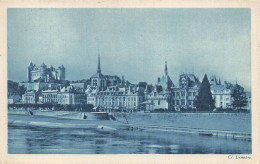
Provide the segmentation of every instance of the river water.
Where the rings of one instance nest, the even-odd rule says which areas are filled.
[[[188,134],[163,131],[146,130],[123,128],[117,125],[113,126],[113,121],[109,120],[88,120],[84,121],[78,120],[73,120],[65,118],[60,118],[41,116],[17,115],[9,115],[8,134],[8,153],[11,154],[250,154],[252,150],[251,147],[251,141],[243,139],[235,139],[227,137],[209,136],[204,136],[196,134]],[[111,127],[115,127],[120,130],[112,131],[101,131],[97,128],[97,124],[108,125]],[[76,126],[66,126],[66,125],[74,124]],[[32,124],[28,124],[29,121]]]

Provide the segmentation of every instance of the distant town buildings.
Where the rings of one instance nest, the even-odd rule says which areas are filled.
[[[91,76],[91,85],[86,91],[87,98],[87,102],[88,104],[92,104],[95,108],[108,109],[132,110],[136,110],[140,108],[140,103],[144,101],[144,95],[143,93],[144,89],[142,88],[124,81],[124,77],[122,77],[122,81],[118,76],[103,75],[101,72],[100,57],[98,57],[98,66],[97,73]]]
[[[194,102],[199,91],[201,84],[200,80],[192,73],[183,73],[179,75],[178,85],[175,85],[168,74],[167,60],[165,63],[164,73],[162,77],[158,77],[157,81],[154,85],[144,82],[137,84],[132,84],[128,81],[125,80],[124,76],[121,78],[115,75],[102,75],[101,68],[100,56],[98,56],[97,72],[88,79],[68,82],[65,78],[65,68],[63,65],[57,68],[51,67],[48,68],[43,62],[41,66],[37,66],[31,62],[27,68],[27,82],[19,82],[19,87],[24,86],[26,90],[24,94],[21,96],[17,94],[13,95],[9,95],[8,100],[9,104],[19,103],[30,104],[59,104],[63,105],[84,104],[93,104],[94,109],[105,110],[137,111],[138,110],[150,111],[157,110],[172,110],[179,111],[183,109],[195,110]],[[216,76],[211,76],[209,80],[211,93],[214,100],[216,108],[227,109],[232,107],[232,96],[233,85],[225,81],[222,84],[220,78],[217,80]],[[248,103],[246,109],[251,110],[251,97],[250,93],[247,94]]]

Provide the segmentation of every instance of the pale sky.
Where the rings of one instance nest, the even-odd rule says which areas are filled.
[[[181,72],[193,72],[201,81],[205,73],[209,76],[214,74],[218,78],[234,83],[237,81],[247,90],[251,90],[251,22],[250,9],[8,9],[8,79],[16,81],[26,81],[26,73],[27,67],[31,61],[37,65],[43,62],[47,65],[57,67],[62,64],[66,67],[66,76],[68,80],[77,80],[89,78],[92,74],[96,73],[98,53],[100,53],[101,59],[101,68],[103,74],[123,76],[129,81],[135,83],[142,81],[154,84],[159,76],[162,76],[164,72],[164,61],[168,60],[168,73],[176,86]]]

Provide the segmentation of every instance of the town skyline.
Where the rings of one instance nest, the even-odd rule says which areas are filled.
[[[223,85],[225,81],[229,83],[230,82],[233,84],[237,83],[240,84],[238,81],[233,82],[233,81],[228,81],[220,77],[215,75],[216,74],[207,74],[208,73],[203,74],[202,77],[197,76],[196,72],[180,72],[176,78],[172,77],[170,73],[169,74],[169,75],[172,79],[175,86],[176,87],[180,86],[179,85],[179,76],[183,74],[192,74],[199,78],[200,82],[202,82],[202,80],[205,75],[206,74],[208,78],[210,81],[210,77],[212,76],[215,76],[218,81],[221,80],[221,82]],[[101,66],[101,70],[102,74],[106,75],[119,76],[117,77],[122,78],[124,75],[125,80],[131,82],[129,83],[137,84],[139,82],[147,82],[147,84],[151,84],[154,85],[156,84],[158,79],[154,79],[156,80],[153,82],[149,82],[144,80],[140,80],[135,82],[131,81],[126,78],[125,77],[128,77],[125,75],[111,74],[107,74],[103,72],[102,67],[102,63]],[[45,63],[44,61],[42,62],[37,63],[30,61],[31,64],[31,62],[36,65],[34,66],[39,66],[43,64],[46,64],[47,67],[52,67],[54,66],[54,69],[56,66],[57,65],[53,66],[55,65],[50,64],[50,65]],[[90,76],[84,78],[74,79],[73,80],[65,78],[67,79],[65,80],[73,81],[77,81],[85,79],[91,79],[91,75],[93,75],[97,70],[92,73],[90,73]],[[168,61],[164,61],[167,62],[163,64],[163,69],[161,75],[158,75],[157,78],[162,75],[164,74],[165,65],[166,63],[168,68]],[[25,75],[25,80],[19,81],[16,82],[23,82],[21,81],[27,82],[26,77]],[[96,66],[98,69],[98,62]],[[63,64],[59,65],[61,66],[62,65],[63,67]],[[7,80],[11,80],[13,79],[9,79]],[[252,90],[248,90],[246,91],[250,91]],[[169,68],[168,71],[169,73]],[[26,75],[26,70],[25,73]],[[66,76],[67,78],[67,73]],[[247,89],[246,87],[245,89]]]
[[[66,79],[71,80],[77,80],[86,79],[96,72],[97,66],[97,57],[99,53],[101,57],[101,65],[102,73],[109,75],[125,76],[125,79],[133,83],[141,81],[145,81],[152,84],[156,83],[157,77],[163,75],[164,65],[164,61],[167,60],[168,64],[169,75],[177,86],[180,73],[193,72],[201,81],[205,73],[209,76],[214,75],[223,82],[226,81],[233,83],[237,81],[247,90],[251,91],[251,80],[250,9],[207,9],[199,11],[195,9],[182,9],[176,10],[164,9],[149,10],[127,9],[123,10],[103,9],[62,9],[58,10],[44,9],[8,9],[8,79],[16,81],[26,81],[26,68],[31,60],[39,66],[43,61],[49,66],[58,66],[62,64],[66,67]],[[245,21],[240,21],[241,17],[246,18]],[[41,21],[36,20],[39,17],[43,17]],[[155,18],[148,21],[142,21],[151,18]],[[194,20],[190,18],[194,16]]]

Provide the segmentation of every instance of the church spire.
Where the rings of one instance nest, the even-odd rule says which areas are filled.
[[[100,55],[98,55],[98,66],[97,73],[101,73],[100,60]]]
[[[166,60],[165,62],[165,75],[167,76],[168,75],[167,62]]]

